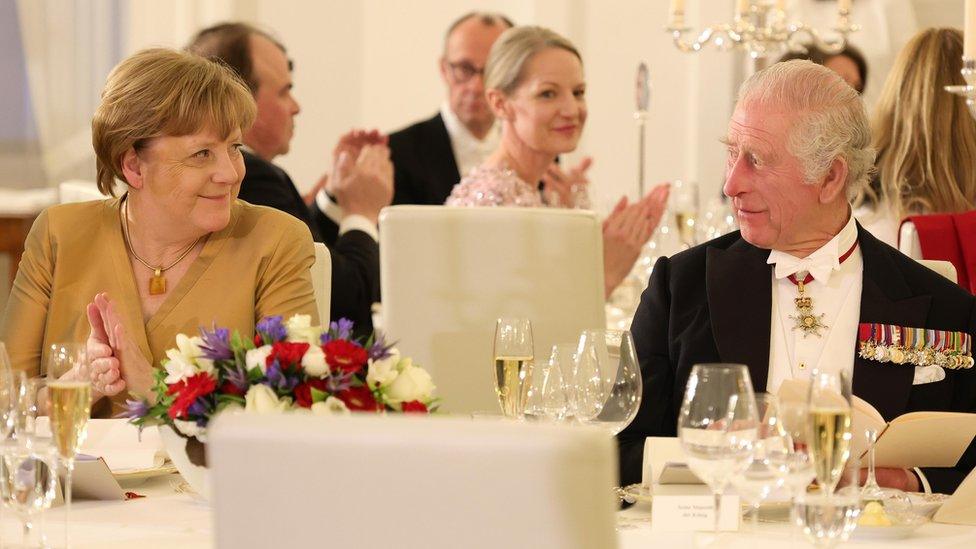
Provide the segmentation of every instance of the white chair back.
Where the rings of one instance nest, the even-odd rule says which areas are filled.
[[[315,253],[315,260],[310,270],[312,283],[315,299],[320,321],[323,326],[327,325],[329,321],[331,292],[331,255],[325,243],[314,243]]]
[[[95,182],[84,180],[67,180],[58,185],[59,203],[63,204],[105,199],[108,198],[99,191]]]
[[[350,417],[299,415],[262,415],[238,413],[221,415],[212,425],[208,438],[208,456],[212,478],[216,546],[220,549],[241,549],[275,547],[379,547],[405,549],[467,548],[599,549],[616,547],[613,500],[610,489],[616,477],[612,439],[600,430],[502,421],[474,421],[462,418],[359,415]],[[287,521],[273,515],[286,513]]]
[[[957,284],[957,271],[954,265],[950,261],[936,260],[930,260],[916,259],[919,263],[940,274],[952,282]]]
[[[458,413],[498,409],[491,364],[495,322],[501,316],[529,318],[532,322],[536,363],[547,360],[552,344],[576,342],[582,329],[605,327],[602,237],[599,221],[593,211],[516,208],[456,208],[433,206],[397,206],[383,209],[380,216],[382,310],[385,331],[405,356],[410,356],[432,373],[444,411]]]
[[[918,232],[913,222],[907,220],[901,226],[899,230],[899,251],[912,258],[918,260],[923,257]],[[954,283],[957,280],[953,278]]]

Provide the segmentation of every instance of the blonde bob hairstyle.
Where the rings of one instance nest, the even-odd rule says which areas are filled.
[[[976,128],[963,98],[944,91],[944,86],[965,84],[960,72],[962,65],[963,35],[959,30],[951,28],[931,28],[918,33],[900,52],[884,86],[874,113],[873,126],[874,143],[879,152],[877,164],[880,187],[865,187],[858,200],[885,205],[901,218],[907,215],[935,213],[958,213],[976,208]]]
[[[96,154],[97,186],[104,195],[113,196],[115,179],[124,180],[121,168],[122,157],[130,149],[140,150],[152,138],[162,136],[183,136],[208,128],[215,130],[219,135],[228,136],[235,130],[246,131],[256,118],[256,106],[248,87],[234,72],[220,63],[191,54],[170,49],[156,48],[141,51],[125,59],[110,73],[99,105],[92,119],[92,143]]]
[[[525,65],[535,54],[550,48],[558,48],[570,52],[582,62],[581,54],[569,40],[549,29],[537,26],[519,26],[508,29],[500,35],[492,47],[485,67],[484,80],[485,89],[497,89],[505,95],[510,95],[519,85],[524,77],[523,70]]]

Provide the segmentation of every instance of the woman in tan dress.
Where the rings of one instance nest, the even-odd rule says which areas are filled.
[[[309,272],[315,252],[307,226],[287,214],[236,200],[245,169],[240,151],[242,136],[254,120],[256,108],[248,88],[229,69],[203,58],[172,50],[154,49],[140,52],[121,62],[111,73],[92,123],[99,189],[110,199],[51,207],[41,214],[32,227],[6,309],[0,319],[0,340],[5,342],[15,368],[35,376],[43,373],[51,344],[86,341],[90,371],[65,373],[70,380],[82,377],[92,380],[95,416],[120,411],[127,396],[148,396],[154,372],[178,333],[192,334],[215,323],[252,338],[256,321],[267,315],[309,314],[318,322]],[[126,183],[122,197],[112,197],[116,179]]]

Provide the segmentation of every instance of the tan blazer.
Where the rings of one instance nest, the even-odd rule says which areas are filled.
[[[0,341],[5,342],[14,368],[35,376],[44,373],[48,350],[54,342],[85,342],[90,331],[85,308],[97,292],[107,291],[123,315],[126,331],[146,357],[158,368],[167,348],[174,348],[176,334],[198,335],[199,327],[215,325],[239,331],[243,337],[253,338],[255,322],[268,315],[309,314],[318,322],[309,269],[314,260],[314,248],[308,228],[298,219],[273,209],[235,200],[227,227],[210,235],[201,252],[149,322],[144,322],[139,296],[121,230],[118,199],[51,206],[36,219],[26,241],[24,253],[0,324]],[[113,398],[113,413],[118,412],[128,395],[122,393]]]

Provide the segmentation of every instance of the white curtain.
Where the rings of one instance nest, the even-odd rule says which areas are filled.
[[[106,76],[118,58],[118,2],[114,0],[68,0],[52,1],[18,0],[17,6],[34,118],[42,153],[42,163],[47,183],[51,185],[68,178],[94,179],[94,164],[90,133],[90,121]]]
[[[91,117],[99,102],[106,78],[114,65],[126,55],[150,46],[182,47],[192,34],[202,27],[233,16],[236,6],[245,0],[170,0],[165,2],[130,0],[17,0],[18,19],[20,25],[33,113],[40,143],[46,182],[49,186],[68,179],[95,179],[94,156],[91,144]]]

